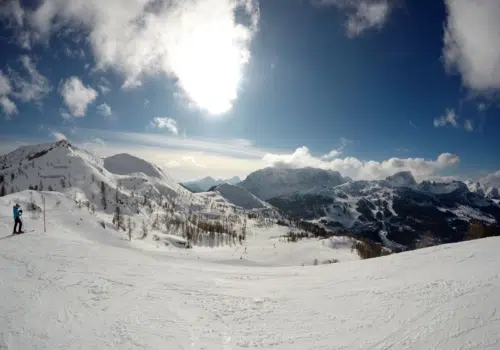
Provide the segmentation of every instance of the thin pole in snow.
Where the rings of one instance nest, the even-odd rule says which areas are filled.
[[[44,233],[46,233],[46,220],[45,205],[45,198],[43,195],[42,199],[43,197],[43,205],[44,221]]]

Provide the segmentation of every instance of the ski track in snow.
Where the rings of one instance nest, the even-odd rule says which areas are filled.
[[[74,225],[73,218],[82,214],[69,212],[62,221],[50,220],[51,230],[44,235],[40,221],[30,222],[37,231],[1,241],[0,250],[0,349],[160,349],[243,349],[247,348],[288,349],[498,349],[500,340],[500,279],[498,250],[500,239],[496,238],[431,248],[367,261],[351,261],[333,265],[265,267],[215,262],[218,253],[224,256],[225,249],[198,248],[185,255],[185,250],[148,251],[104,231],[100,232],[89,223]]]

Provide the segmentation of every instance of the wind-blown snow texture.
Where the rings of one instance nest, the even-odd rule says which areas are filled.
[[[46,204],[53,214],[48,217],[48,233],[42,233],[42,220],[32,213],[27,213],[25,221],[36,232],[0,239],[0,349],[242,349],[246,348],[285,349],[498,349],[500,345],[500,285],[500,238],[493,238],[420,250],[376,259],[317,266],[282,266],[295,257],[283,254],[286,247],[299,247],[293,243],[284,243],[269,235],[267,230],[251,226],[249,234],[255,243],[247,246],[248,255],[261,258],[261,262],[231,255],[245,255],[244,247],[212,249],[199,247],[192,250],[145,246],[139,241],[126,242],[117,232],[100,227],[94,216],[76,206],[72,199],[59,193],[44,193]],[[16,201],[24,205],[29,199],[29,191],[0,198],[2,213]],[[335,257],[335,248],[342,249],[343,242],[327,242],[320,247]],[[0,227],[10,228],[11,218],[0,217]],[[280,254],[272,254],[273,244],[282,247]]]

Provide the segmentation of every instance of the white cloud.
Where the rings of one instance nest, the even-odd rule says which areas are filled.
[[[392,10],[392,6],[389,0],[318,0],[313,2],[318,5],[334,5],[347,11],[347,16],[348,16],[346,24],[347,33],[349,37],[357,36],[367,30],[375,28],[380,29],[385,25]]]
[[[320,157],[313,156],[307,147],[305,146],[296,149],[292,154],[267,154],[262,158],[269,166],[284,167],[292,167],[296,168],[307,167],[336,170],[345,176],[349,176],[355,179],[381,179],[400,171],[411,171],[417,179],[424,179],[437,174],[446,169],[459,163],[459,157],[449,153],[444,153],[438,156],[437,160],[426,160],[422,158],[391,158],[382,162],[372,161],[363,161],[353,157],[338,158],[330,160]]]
[[[343,152],[341,152],[337,150],[331,150],[330,152],[326,154],[321,157],[322,160],[331,160],[336,158]]]
[[[110,106],[108,104],[104,103],[96,107],[97,110],[100,115],[106,117],[111,117],[112,115],[112,110]]]
[[[443,54],[446,68],[450,72],[457,71],[461,76],[464,85],[479,93],[489,93],[493,90],[500,90],[500,20],[500,0],[444,0],[447,6],[448,14],[444,38]]]
[[[28,78],[22,76],[14,70],[10,70],[9,73],[10,78],[15,88],[12,94],[15,98],[18,98],[24,102],[28,102],[32,101],[39,102],[49,93],[51,92],[52,88],[47,78],[38,72],[35,64],[28,55],[24,55],[20,57],[20,59],[23,68],[27,74]]]
[[[352,141],[343,137],[340,139],[341,144],[339,148],[331,150],[326,154],[321,157],[322,160],[332,160],[339,157],[343,152],[344,148],[350,143],[352,142]]]
[[[72,50],[72,49],[66,46],[64,49],[64,54],[70,58],[84,58],[85,56],[85,52],[82,48],[76,49],[76,48]]]
[[[109,87],[110,83],[105,77],[101,77],[99,80],[99,83],[98,88],[104,96],[104,94],[106,94],[111,91],[111,88]]]
[[[252,159],[260,159],[270,150],[263,150],[251,145],[250,141],[242,144],[241,139],[237,140],[229,140],[194,138],[190,138],[186,137],[182,138],[165,134],[151,133],[120,132],[107,130],[79,128],[79,134],[89,137],[96,137],[116,143],[123,144],[136,144],[134,145],[157,147],[164,149],[178,149],[204,153],[213,153]]]
[[[100,153],[104,150],[107,145],[102,139],[96,137],[92,137],[82,143],[81,144],[82,148],[91,150],[94,152]],[[116,153],[120,153],[122,152],[118,152]]]
[[[165,129],[169,130],[172,134],[178,135],[179,131],[178,130],[177,123],[174,119],[166,117],[160,118],[161,117],[156,117],[151,121],[150,126],[152,127],[160,129]]]
[[[10,82],[7,76],[6,77],[0,69],[0,95],[7,95],[12,92],[12,87]]]
[[[0,6],[0,19],[3,18],[15,25],[22,25],[24,18],[24,12],[18,0],[8,0],[1,3]]]
[[[98,87],[102,94],[105,94],[111,91],[112,90],[108,87],[104,85],[99,85]]]
[[[465,122],[464,127],[466,131],[472,132],[474,130],[474,126],[472,120],[467,119],[466,121],[465,119]]]
[[[9,119],[13,114],[17,114],[18,110],[16,104],[6,96],[0,96],[0,104],[6,117]]]
[[[61,116],[64,120],[72,120],[73,118],[73,116],[66,110],[62,108],[61,109],[60,107],[59,112]]]
[[[67,138],[64,134],[57,131],[51,130],[50,131],[50,136],[52,137],[57,141],[63,140],[67,140]]]
[[[78,77],[72,76],[65,81],[61,88],[60,92],[63,99],[70,112],[73,117],[84,117],[86,113],[87,107],[90,104],[95,100],[98,94],[94,89],[89,86],[85,86]]]
[[[179,168],[181,166],[180,162],[173,160],[171,161],[169,161],[165,163],[164,167],[168,169],[175,168]]]
[[[455,127],[458,127],[458,123],[457,121],[458,117],[453,109],[447,109],[445,115],[442,116],[438,118],[434,119],[434,126],[437,127],[443,127],[449,124]]]
[[[2,107],[3,112],[7,119],[10,119],[11,116],[18,113],[17,106],[8,96],[12,91],[12,88],[8,77],[4,75],[0,69],[0,104]]]
[[[87,0],[41,0],[39,6],[32,10],[24,10],[28,15],[22,28],[29,30],[32,41],[46,40],[56,30],[62,26],[72,26],[83,29],[87,34],[98,70],[112,69],[121,73],[124,79],[123,87],[138,87],[146,76],[167,76],[175,78],[180,89],[200,108],[212,114],[221,114],[227,112],[232,106],[237,97],[245,66],[250,58],[250,45],[258,26],[259,17],[258,2],[254,0],[126,0]]]
[[[205,165],[198,162],[194,156],[186,156],[182,158],[184,161],[192,164],[197,167],[206,168],[206,166]]]

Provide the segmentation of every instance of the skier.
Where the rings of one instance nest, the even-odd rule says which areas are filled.
[[[13,234],[20,234],[25,232],[23,231],[22,230],[22,222],[20,218],[22,214],[22,209],[20,209],[20,205],[19,204],[15,204],[13,207],[13,211],[14,221],[15,222],[14,227]],[[19,224],[19,227],[16,233],[16,229]]]

